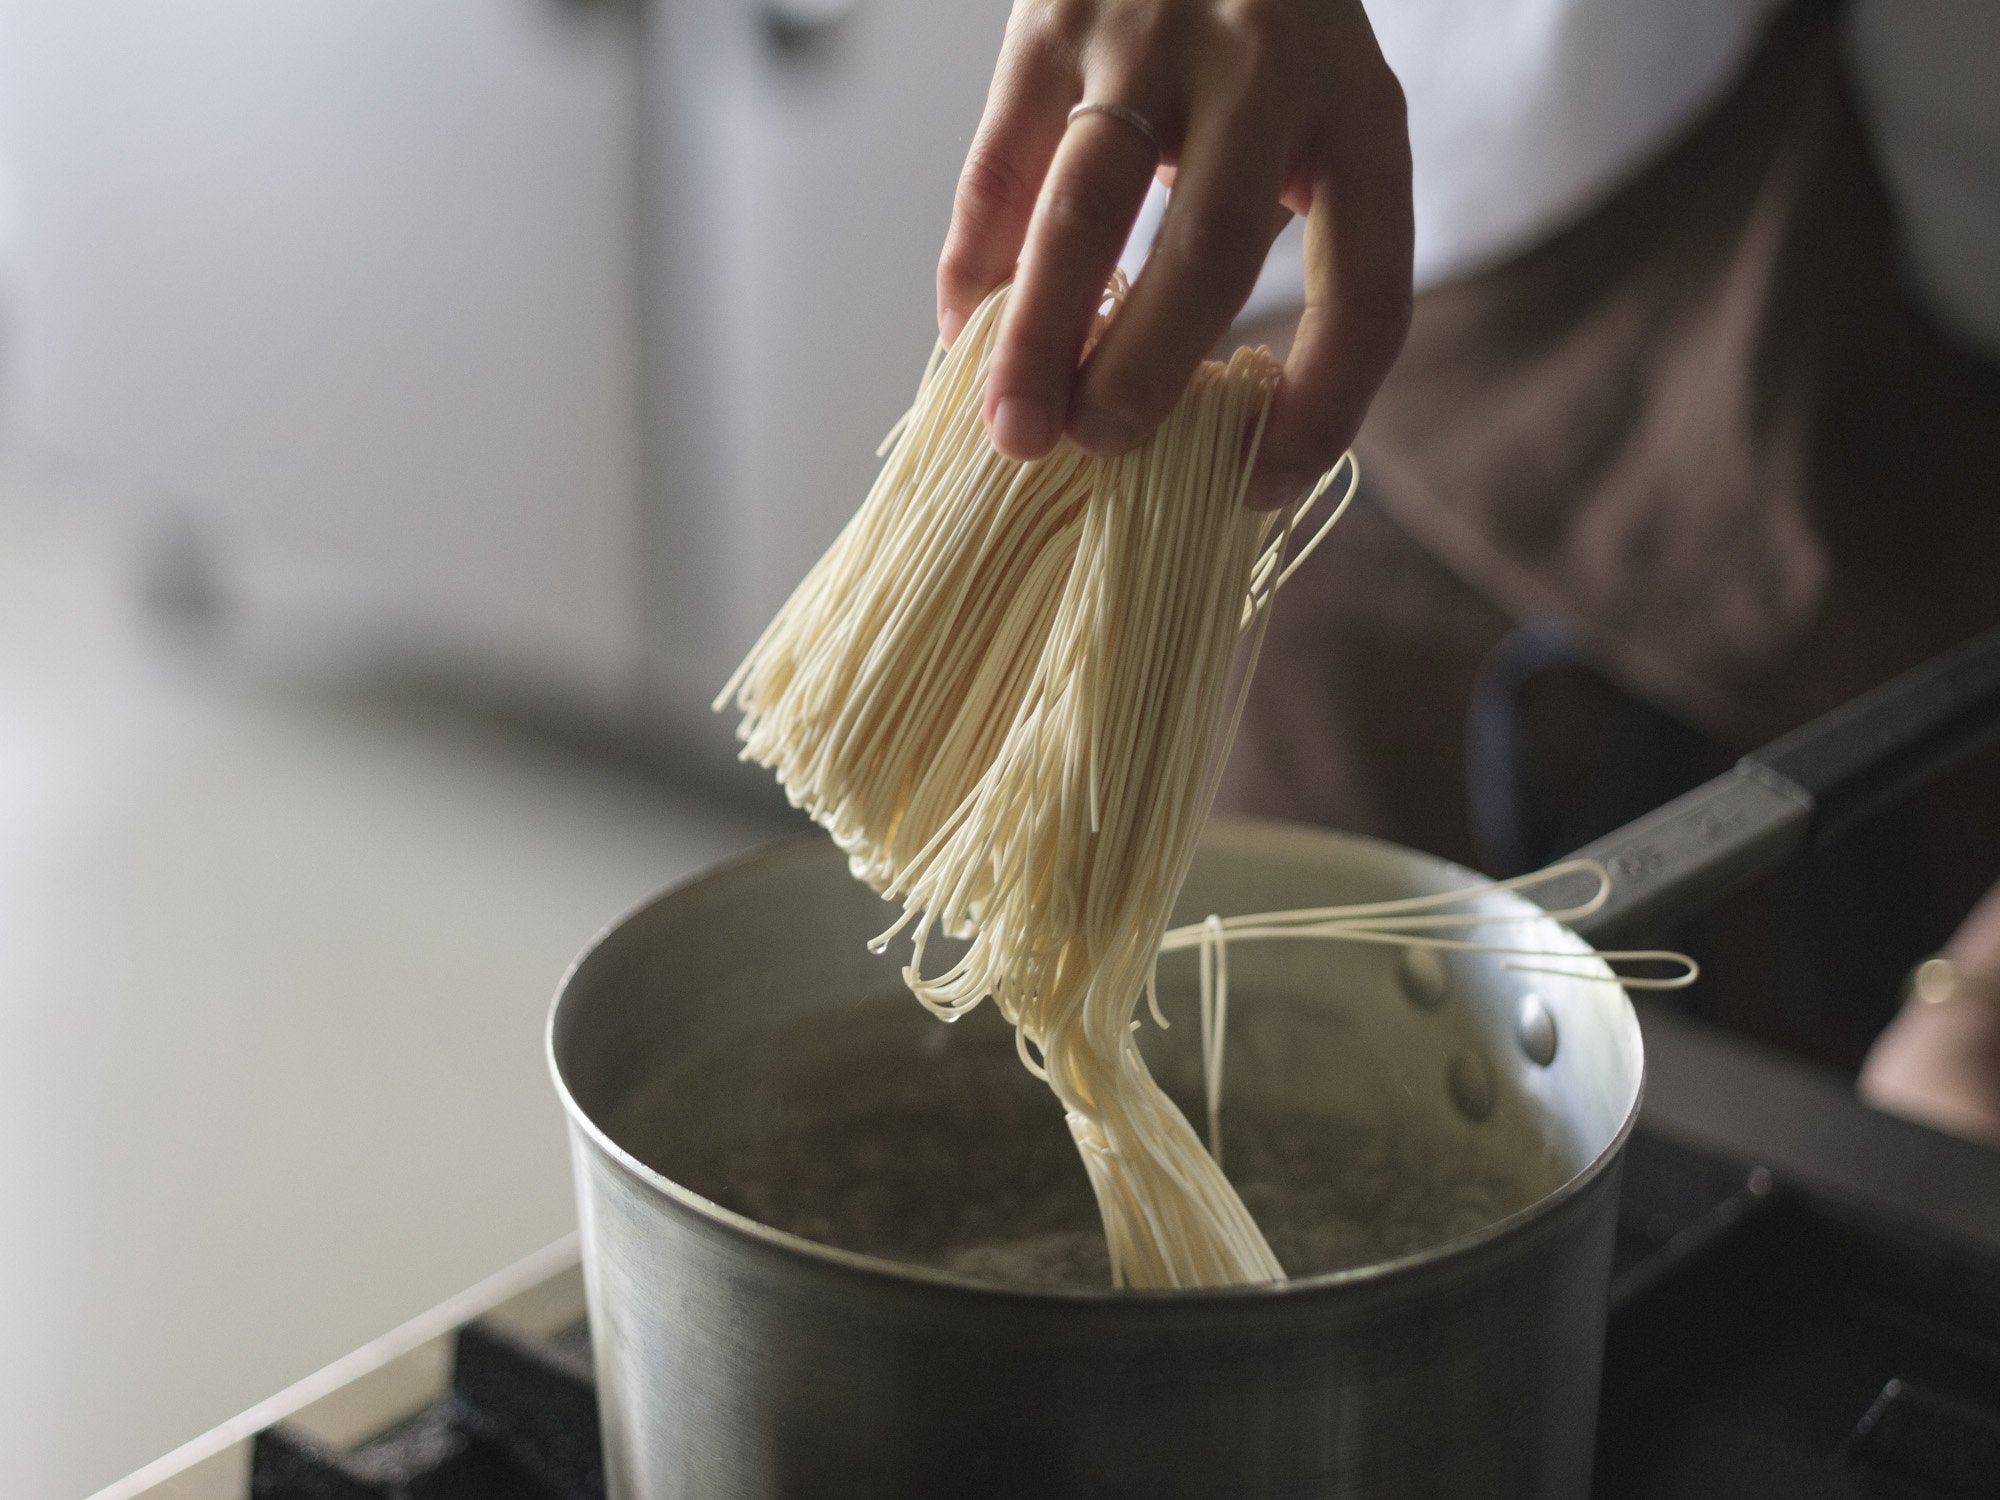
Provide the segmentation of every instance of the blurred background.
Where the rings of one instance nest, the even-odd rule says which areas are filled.
[[[0,1496],[85,1496],[564,1233],[573,1225],[562,1125],[541,1057],[548,999],[598,928],[661,885],[800,825],[708,702],[763,624],[863,495],[934,338],[933,267],[1006,8],[929,0],[0,0]],[[1717,241],[1647,280],[1653,236],[1615,247],[1629,273],[1688,305],[1734,309],[1716,364],[1738,388],[1702,377],[1693,407],[1653,365],[1710,324],[1670,299],[1604,360],[1632,410],[1556,388],[1552,433],[1579,408],[1622,444],[1647,428],[1694,448],[1687,483],[1706,492],[1699,437],[1739,437],[1815,457],[1828,433],[1864,431],[1885,468],[1858,469],[1859,525],[1833,536],[1865,563],[1922,565],[1873,593],[1814,593],[1839,667],[1847,599],[1917,622],[1845,673],[1802,671],[1776,651],[1751,703],[1784,722],[1704,739],[1588,662],[1557,660],[1627,809],[1558,764],[1605,827],[1990,620],[1993,427],[2000,404],[1991,5],[1978,0],[1380,0],[1371,13],[1412,102],[1420,289],[1550,292],[1509,338],[1563,335],[1575,305],[1603,311],[1561,256],[1601,247],[1631,192]],[[1371,588],[1292,594],[1304,678],[1269,652],[1258,687],[1284,716],[1354,643],[1357,717],[1383,738],[1380,765],[1423,762],[1422,779],[1357,777],[1403,823],[1362,821],[1299,769],[1327,769],[1325,735],[1285,773],[1271,808],[1412,842],[1502,872],[1474,841],[1458,730],[1505,618],[1465,580],[1462,680],[1438,664],[1455,625],[1403,578],[1440,574],[1418,538],[1395,541],[1445,437],[1479,436],[1467,390],[1404,357],[1404,483],[1370,452],[1378,496],[1318,558]],[[1851,1068],[1897,1005],[1896,982],[1993,879],[1991,839],[1976,843],[1957,904],[1904,950],[1882,940],[1871,895],[1861,918],[1814,886],[1800,903],[1811,961],[1858,997]],[[1297,227],[1279,240],[1245,317],[1290,315],[1302,284]],[[1818,989],[1770,1022],[1717,1014],[1766,1039],[1823,1043]],[[1844,337],[1802,340],[1796,391],[1761,356],[1788,316]],[[1948,826],[1995,804],[1992,759],[1939,799]],[[1741,538],[1681,548],[1709,599]],[[1503,417],[1524,350],[1482,359]],[[1772,405],[1813,417],[1797,432],[1736,431]],[[1874,884],[1901,878],[1880,840],[1849,858]],[[1376,686],[1420,688],[1411,720],[1376,712]],[[1380,452],[1394,453],[1395,385],[1370,420]],[[1333,629],[1303,608],[1317,596],[1355,612]],[[1561,457],[1566,442],[1531,433],[1526,450]]]
[[[706,704],[743,648],[859,499],[933,337],[932,263],[1003,19],[910,0],[708,0],[644,9],[633,0],[0,0],[0,1495],[84,1495],[564,1232],[573,1223],[559,1114],[542,1068],[541,1024],[561,969],[600,924],[660,885],[791,825],[766,779],[740,771]]]

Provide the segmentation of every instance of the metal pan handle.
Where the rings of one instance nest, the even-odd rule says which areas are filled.
[[[1598,860],[1611,871],[1613,885],[1606,905],[1575,928],[1599,946],[1644,940],[1681,918],[1704,908],[1738,885],[1897,800],[1926,781],[2000,738],[2000,627],[1995,627],[1741,759],[1734,769],[1576,852],[1574,857]],[[1552,909],[1576,894],[1567,881],[1540,894]]]

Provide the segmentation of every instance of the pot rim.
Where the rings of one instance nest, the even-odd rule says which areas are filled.
[[[1168,1306],[1186,1308],[1240,1301],[1294,1298],[1407,1279],[1525,1234],[1590,1188],[1620,1156],[1635,1127],[1645,1093],[1646,1073],[1643,1043],[1629,992],[1620,984],[1615,992],[1633,1039],[1638,1072],[1630,1105],[1609,1142],[1556,1189],[1478,1230],[1390,1259],[1283,1281],[1206,1287],[1151,1289],[1017,1285],[827,1245],[762,1222],[709,1199],[646,1164],[613,1139],[582,1106],[568,1087],[557,1050],[557,1028],[574,980],[592,959],[637,917],[695,886],[745,868],[814,855],[830,847],[822,833],[814,831],[774,842],[715,863],[635,903],[600,929],[563,972],[544,1027],[544,1059],[570,1125],[631,1179],[719,1227],[778,1251],[840,1271],[962,1294],[1099,1306]],[[1381,839],[1276,820],[1235,817],[1213,817],[1211,826],[1281,830],[1290,835],[1313,834],[1366,843],[1447,866],[1451,863]],[[1591,957],[1596,948],[1579,937]]]

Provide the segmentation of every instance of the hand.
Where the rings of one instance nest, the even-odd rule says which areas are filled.
[[[961,177],[937,278],[940,333],[950,343],[984,296],[1012,275],[1015,283],[999,332],[983,413],[996,447],[1017,460],[1044,456],[1064,432],[1091,453],[1120,453],[1151,434],[1244,304],[1272,241],[1292,212],[1307,215],[1305,307],[1265,435],[1252,503],[1282,504],[1302,490],[1348,446],[1399,348],[1410,317],[1412,234],[1409,149],[1401,89],[1381,56],[1359,0],[1016,0],[981,122]],[[1112,325],[1079,368],[1084,339],[1154,171],[1175,187],[1152,253]],[[1102,113],[1066,117],[1081,100],[1121,104],[1150,122],[1160,150],[1134,125]]]
[[[2000,884],[1995,884],[1956,932],[1945,949],[1951,981],[1944,996],[1927,995],[1920,984],[1868,1053],[1857,1084],[1862,1097],[1872,1106],[2000,1147]]]

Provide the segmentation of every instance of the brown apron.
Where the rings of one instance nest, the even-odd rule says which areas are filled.
[[[2000,618],[2000,368],[1953,346],[1915,306],[1899,281],[1893,214],[1841,65],[1837,28],[1825,6],[1799,5],[1780,17],[1735,86],[1708,115],[1587,217],[1523,256],[1420,296],[1408,342],[1358,442],[1369,498],[1291,584],[1281,602],[1224,789],[1224,804],[1386,836],[1478,863],[1466,794],[1466,707],[1495,648],[1522,621],[1553,622],[1595,667],[1537,687],[1550,759],[1587,765],[1630,741],[1634,713],[1664,715],[1703,738],[1716,766]],[[1988,761],[1941,788],[1923,862],[1932,909],[1917,923],[1925,943],[2000,872],[2000,761]],[[1808,1049],[1851,1061],[1874,1020],[1836,1036],[1807,1015]],[[1767,955],[1746,960],[1738,995],[1756,986]],[[1787,1041],[1788,1022],[1748,1023]]]

